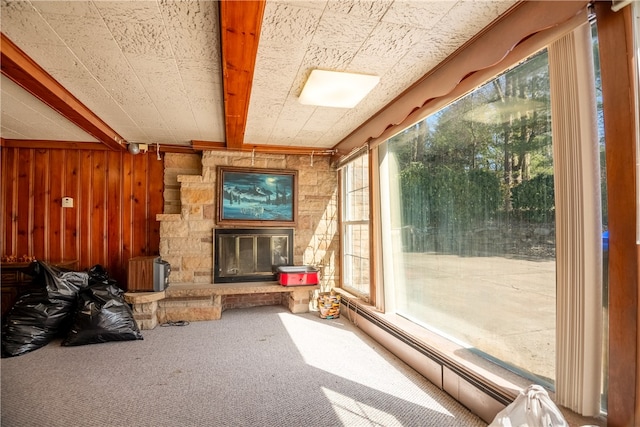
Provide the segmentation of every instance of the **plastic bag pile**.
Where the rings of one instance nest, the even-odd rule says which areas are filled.
[[[108,275],[102,266],[96,265],[86,272],[72,271],[56,267],[40,261],[34,261],[30,266],[30,273],[38,290],[21,296],[9,312],[2,330],[2,357],[18,356],[42,347],[59,337],[63,337],[62,346],[73,346],[98,343],[143,339],[142,335],[133,317],[132,310],[123,298],[124,292]]]

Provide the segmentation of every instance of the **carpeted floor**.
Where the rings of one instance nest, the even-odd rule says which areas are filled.
[[[63,347],[56,341],[43,348],[21,356],[1,360],[1,399],[2,427],[26,426],[120,426],[258,426],[262,427],[361,426],[485,426],[487,425],[348,322],[345,317],[330,320],[320,319],[317,313],[293,315],[279,305],[225,311],[221,320],[163,327],[143,332],[144,340],[98,344],[75,347]]]

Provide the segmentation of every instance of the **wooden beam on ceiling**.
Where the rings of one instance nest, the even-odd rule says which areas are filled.
[[[252,1],[246,0],[225,0],[220,2],[221,41],[224,95],[226,141],[227,147],[238,150],[243,144],[255,65],[263,16],[265,7],[265,0]]]
[[[3,74],[86,132],[100,141],[110,149],[115,150],[125,150],[124,139],[74,96],[28,56],[7,37],[2,32],[0,47],[0,69]]]

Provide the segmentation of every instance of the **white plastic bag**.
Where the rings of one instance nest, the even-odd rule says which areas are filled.
[[[488,427],[569,427],[561,412],[551,399],[546,391],[542,386],[536,385],[531,385],[520,393],[513,402],[498,413],[493,421]]]

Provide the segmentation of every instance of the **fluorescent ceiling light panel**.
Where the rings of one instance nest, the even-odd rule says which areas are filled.
[[[327,107],[350,108],[354,107],[378,84],[380,77],[378,76],[350,73],[320,70],[312,70],[312,71],[300,95],[299,100],[301,104]]]

